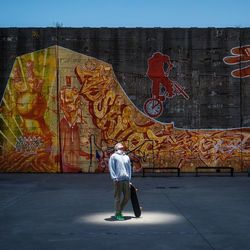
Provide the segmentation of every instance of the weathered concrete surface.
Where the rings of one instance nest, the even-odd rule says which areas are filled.
[[[131,211],[131,205],[127,206],[125,213],[127,220],[123,222],[112,221],[113,209],[113,189],[111,181],[108,175],[50,174],[0,174],[0,240],[1,250],[30,249],[58,249],[62,250],[81,249],[147,249],[204,250],[208,249],[227,250],[248,250],[250,243],[249,229],[250,225],[250,201],[249,194],[250,186],[249,177],[243,175],[234,177],[195,177],[189,176],[162,178],[156,177],[134,178],[133,182],[139,189],[139,197],[144,210],[141,218],[135,219]]]
[[[231,71],[238,67],[245,67],[245,64],[232,66],[228,66],[223,62],[223,58],[229,55],[231,48],[250,44],[250,28],[228,28],[192,28],[188,29],[176,28],[69,28],[0,28],[0,97],[2,95],[14,61],[15,57],[54,45],[59,45],[107,62],[113,65],[117,77],[127,94],[139,109],[143,110],[143,104],[150,96],[151,81],[146,76],[148,58],[155,52],[159,51],[170,56],[175,68],[171,71],[170,78],[179,82],[186,90],[190,97],[188,101],[181,97],[175,98],[165,102],[164,112],[158,119],[163,122],[174,122],[176,127],[190,129],[229,128],[248,127],[250,123],[250,103],[248,78],[239,79],[231,77]]]

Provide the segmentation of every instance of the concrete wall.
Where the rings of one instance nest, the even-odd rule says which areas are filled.
[[[178,166],[184,171],[193,171],[196,166],[204,165],[209,166],[230,165],[241,171],[246,170],[249,159],[248,128],[250,124],[249,97],[249,90],[250,29],[227,28],[223,29],[210,28],[204,29],[193,28],[187,29],[163,29],[159,28],[149,29],[139,28],[131,29],[121,28],[117,29],[103,28],[98,29],[88,28],[79,29],[71,28],[50,28],[42,29],[28,28],[26,29],[0,29],[0,91],[2,99],[1,106],[1,133],[0,137],[2,161],[6,163],[1,171],[39,171],[44,172],[77,171],[89,172],[106,171],[107,159],[115,142],[124,141],[135,156],[134,162],[138,161],[138,171],[150,165],[159,166]],[[98,79],[94,80],[100,84],[95,87],[101,95],[93,94],[86,86],[93,87],[93,82],[86,78],[86,70],[91,71],[90,61],[94,65],[92,70],[105,80],[105,85]],[[46,157],[41,159],[45,167],[48,156],[51,162],[51,168],[35,167],[38,150],[44,150]],[[34,111],[26,113],[19,107],[32,102],[31,108],[42,107],[39,118]],[[71,96],[76,112],[68,112],[62,94]],[[72,148],[65,141],[70,133],[82,139],[73,144],[78,146]],[[101,109],[105,105],[111,109],[105,111],[105,123],[95,111],[96,104]],[[22,160],[27,158],[25,166],[10,168],[11,163],[18,157]],[[111,90],[114,96],[119,93],[120,101],[116,99],[112,105],[109,101]],[[30,144],[42,145],[27,153]],[[114,133],[117,126],[128,133]],[[103,76],[102,67],[111,68]],[[73,124],[78,124],[73,132],[68,129]],[[125,105],[130,110],[128,115],[123,113]],[[114,82],[110,86],[105,77]],[[148,144],[143,146],[144,140],[148,140]],[[45,133],[45,130],[51,131],[51,135]],[[30,90],[24,90],[27,84]],[[74,87],[78,95],[74,96]],[[33,87],[40,82],[41,86]],[[83,118],[79,120],[79,112]],[[115,125],[110,125],[115,119]],[[34,65],[32,71],[30,63]],[[15,120],[11,120],[14,114]],[[145,129],[141,130],[142,124]]]

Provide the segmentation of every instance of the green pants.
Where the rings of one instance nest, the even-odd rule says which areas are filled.
[[[116,213],[121,213],[128,201],[129,201],[130,197],[130,186],[129,181],[118,181],[120,182],[115,182],[114,185],[115,195],[114,193],[115,203],[115,207]],[[121,200],[122,193],[123,195],[122,199]]]

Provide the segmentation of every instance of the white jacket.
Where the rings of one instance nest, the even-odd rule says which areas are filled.
[[[129,180],[130,182],[131,178],[131,164],[130,159],[125,153],[117,151],[118,152],[113,153],[110,158],[109,161],[109,169],[112,180],[116,181]]]

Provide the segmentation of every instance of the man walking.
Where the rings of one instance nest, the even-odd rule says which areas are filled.
[[[120,221],[124,220],[124,215],[123,217],[122,212],[125,206],[129,200],[130,198],[130,191],[131,169],[131,165],[130,158],[126,155],[124,151],[124,147],[121,143],[117,143],[115,146],[115,151],[111,156],[109,160],[109,169],[111,177],[114,183],[114,188],[115,208],[116,212],[115,214],[115,218]],[[122,199],[121,200],[122,193],[123,195]]]

